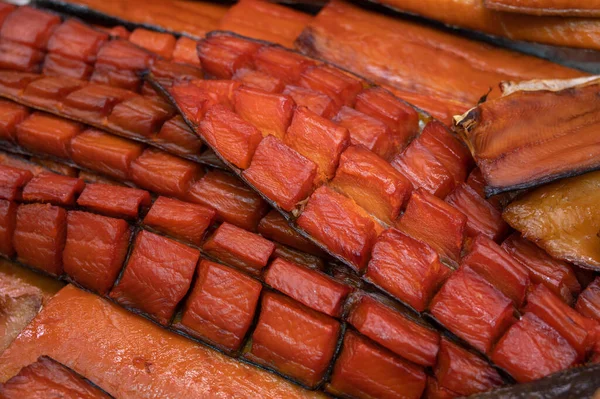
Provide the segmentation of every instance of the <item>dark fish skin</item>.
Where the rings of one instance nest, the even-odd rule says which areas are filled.
[[[536,381],[502,388],[486,393],[470,396],[471,399],[578,399],[595,398],[600,391],[600,364],[594,364],[586,367],[571,368]]]

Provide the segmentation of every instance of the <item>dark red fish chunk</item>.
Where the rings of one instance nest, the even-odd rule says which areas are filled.
[[[124,306],[137,309],[150,315],[162,324],[167,324],[173,315],[176,307],[188,291],[200,255],[199,251],[175,241],[146,231],[141,231],[136,238],[133,250],[121,279],[111,291],[110,296]]]
[[[0,254],[10,257],[14,254],[13,240],[13,236],[16,222],[17,204],[6,200],[0,200]]]
[[[215,102],[225,106],[230,109],[233,109],[234,97],[235,92],[241,85],[242,83],[231,80],[194,80],[190,83],[198,89],[200,89]]]
[[[291,51],[278,47],[264,46],[257,51],[254,56],[254,63],[257,69],[267,74],[278,78],[287,83],[294,83],[298,81],[302,73],[310,66],[314,64],[314,61]]]
[[[71,154],[72,160],[81,166],[101,173],[120,180],[125,180],[130,178],[130,166],[132,162],[140,156],[143,150],[143,145],[132,141],[111,135],[95,129],[88,129],[71,140]]]
[[[282,91],[284,87],[282,80],[276,77],[272,76],[260,71],[248,69],[238,69],[231,79],[238,81],[245,86],[251,88],[260,90],[269,93],[278,93]]]
[[[97,60],[95,66],[96,70],[98,68],[119,71],[128,71],[141,72],[148,68],[156,56],[144,50],[127,40],[116,39],[118,40],[111,40],[103,44],[97,54]]]
[[[287,295],[301,303],[313,309],[334,317],[338,317],[341,315],[342,307],[346,297],[351,291],[350,287],[334,280],[330,277],[319,272],[279,258],[277,258],[271,264],[265,275],[265,282],[273,288]]]
[[[104,118],[108,116],[115,105],[136,95],[134,93],[126,90],[108,86],[94,84],[90,84],[68,95],[63,101],[64,111],[66,115],[84,120],[89,120],[98,123],[104,122]]]
[[[72,371],[61,364],[47,357],[43,356],[35,362],[21,369],[19,373],[0,386],[0,396],[4,399],[19,399],[23,398],[34,399],[63,398],[61,399],[110,399],[111,397],[76,374]]]
[[[178,200],[165,197],[159,197],[153,204],[144,219],[144,224],[157,230],[173,236],[190,242],[196,245],[201,245],[204,234],[213,221],[216,216],[216,212],[212,209],[201,205],[184,202]]]
[[[315,163],[296,152],[274,136],[266,136],[258,146],[248,169],[243,172],[243,176],[262,193],[275,202],[286,211],[292,211],[300,201],[304,200],[311,193],[317,170]]]
[[[258,281],[240,272],[225,266],[210,261],[202,260],[199,265],[195,284],[185,306],[181,323],[186,331],[228,351],[235,351],[239,349],[252,322],[262,287]]]
[[[502,248],[506,251],[523,266],[528,270],[531,281],[536,284],[543,284],[562,298],[565,302],[570,304],[581,290],[580,285],[571,266],[565,262],[553,258],[544,251],[531,242],[520,237],[519,233],[514,233],[502,243]]]
[[[200,153],[203,145],[201,139],[191,131],[181,116],[178,115],[173,117],[164,123],[157,134],[154,136],[153,141],[166,150],[176,155],[184,156],[191,155],[196,155]]]
[[[399,143],[394,142],[395,138],[386,124],[376,119],[363,113],[344,105],[333,119],[334,122],[348,129],[352,145],[362,145],[379,156],[387,160],[398,150]]]
[[[289,96],[278,94],[266,93],[252,88],[241,87],[235,91],[234,98],[234,110],[240,117],[255,127],[265,136],[272,135],[280,139],[284,137],[285,133],[291,122],[295,107],[294,101]]]
[[[53,76],[49,77],[44,77],[30,83],[25,89],[22,96],[23,99],[40,106],[44,106],[52,109],[59,108],[60,101],[67,95],[83,86],[84,82],[69,77],[59,76]]]
[[[405,361],[378,347],[368,340],[353,332],[348,332],[345,337],[341,353],[336,361],[328,390],[337,395],[346,395],[350,397],[357,397],[362,399],[377,398],[412,399],[420,398],[425,388],[426,376],[423,369]]]
[[[203,250],[212,257],[222,262],[248,271],[253,273],[257,273],[266,266],[276,246],[270,241],[256,234],[224,222],[206,242],[203,247]]]
[[[12,4],[4,3],[0,3],[0,26],[3,24],[7,16],[15,10],[17,6]]]
[[[325,94],[314,90],[298,86],[287,85],[282,93],[291,97],[298,106],[305,107],[316,114],[328,119],[334,116],[336,111],[339,107],[336,106],[332,99]]]
[[[16,139],[16,126],[20,124],[29,114],[29,109],[26,107],[7,100],[0,100],[0,139],[4,140],[15,141]]]
[[[455,138],[441,122],[433,121],[427,124],[420,135],[416,140],[429,150],[444,167],[448,170],[456,185],[466,180],[469,171],[473,164],[473,160],[468,149]]]
[[[439,253],[442,258],[457,264],[459,260],[463,241],[463,234],[467,220],[466,216],[445,202],[423,190],[419,189],[413,192],[398,226],[403,231],[413,237],[429,244]]]
[[[85,287],[103,295],[107,293],[113,285],[123,265],[127,252],[131,231],[126,221],[79,211],[69,211],[67,217],[67,231],[65,248],[63,254],[64,271],[75,281]]]
[[[175,47],[173,51],[172,56],[173,61],[195,65],[200,65],[200,61],[199,61],[196,48],[197,46],[197,42],[189,37],[182,36],[176,41]]]
[[[194,83],[185,82],[183,83],[176,83],[168,90],[184,117],[196,125],[200,124],[204,117],[208,107],[213,105],[218,94],[212,94]]]
[[[2,92],[8,95],[20,96],[22,92],[31,82],[41,78],[41,76],[37,74],[27,73],[23,72],[11,71],[0,70],[0,85]]]
[[[514,320],[512,302],[475,272],[468,267],[461,267],[457,272],[453,273],[433,299],[429,307],[431,313],[436,319],[452,332],[482,352],[487,353],[495,342],[504,332]]]
[[[398,143],[400,143],[400,149],[404,148],[418,132],[419,128],[419,118],[418,114],[414,109],[385,90],[381,88],[370,88],[363,91],[356,96],[356,100],[355,109],[379,120],[387,125],[395,136]]]
[[[159,59],[154,61],[154,62],[150,68],[153,78],[164,86],[170,87],[175,81],[187,81],[203,79],[203,74],[200,68],[192,65],[182,64],[165,60]],[[154,89],[150,88],[150,93],[157,94]]]
[[[512,326],[500,340],[491,355],[492,360],[499,366],[506,370],[519,382],[529,382],[546,376],[574,365],[578,357],[577,351],[554,329],[532,313],[526,313],[519,321]]]
[[[42,73],[47,76],[53,76],[58,77],[60,76],[83,80],[89,80],[94,71],[93,66],[83,61],[70,58],[69,57],[54,53],[49,53],[45,55],[42,71]]]
[[[392,166],[407,177],[412,183],[415,189],[420,187],[437,197],[444,198],[454,187],[454,181],[450,173],[431,151],[422,144],[419,140],[415,140],[408,146],[404,152],[395,156],[391,162]]]
[[[130,166],[131,178],[136,185],[160,194],[182,198],[186,196],[189,188],[193,182],[204,174],[203,168],[196,163],[172,155],[160,150],[148,148],[133,161]]]
[[[9,14],[5,19],[0,32],[0,38],[7,39],[24,44],[36,49],[42,50],[46,48],[49,39],[57,26],[62,22],[58,15],[43,11],[27,6],[22,6]]]
[[[353,106],[357,95],[362,89],[362,82],[355,77],[328,66],[316,66],[309,68],[302,73],[299,82],[300,86],[309,88],[327,94],[339,106],[345,105],[348,106]]]
[[[48,42],[47,51],[90,64],[96,62],[96,55],[102,46],[108,39],[108,34],[95,29],[75,19],[68,19],[57,28]]]
[[[284,140],[287,145],[294,149],[307,158],[313,161],[318,167],[318,177],[319,181],[323,181],[331,179],[334,174],[341,154],[350,143],[348,130],[324,118],[317,115],[306,108],[299,107],[294,114],[292,122],[287,131]]]
[[[188,195],[189,200],[212,208],[216,210],[219,219],[251,231],[255,230],[260,220],[268,212],[268,205],[261,197],[235,177],[229,174],[219,171],[209,171],[206,175],[191,186]]]
[[[117,128],[121,131],[133,137],[149,137],[157,132],[165,121],[173,115],[174,111],[172,107],[161,99],[144,97],[133,97],[118,104],[113,108],[108,119],[108,126]]]
[[[17,71],[32,72],[40,72],[41,68],[41,64],[44,58],[44,52],[31,47],[29,45],[23,44],[0,38],[0,68]]]
[[[587,351],[593,346],[593,338],[590,331],[599,323],[582,315],[566,304],[557,296],[551,291],[543,285],[538,285],[527,295],[527,305],[524,309],[525,312],[529,312],[534,314],[558,332],[579,354],[579,361],[583,360]]]
[[[16,224],[13,240],[14,245],[19,261],[27,265],[54,275],[61,275],[63,270],[62,261],[62,252],[64,248],[66,233],[66,219],[67,213],[64,209],[48,204],[30,204],[18,206]]]
[[[467,216],[466,235],[472,237],[482,234],[495,241],[502,240],[508,231],[508,225],[502,218],[501,212],[479,195],[466,184],[462,182],[445,200]]]
[[[358,270],[363,270],[366,265],[370,251],[377,237],[375,222],[359,207],[353,201],[323,185],[313,193],[297,222],[300,227],[335,254],[350,262]]]
[[[35,112],[17,126],[16,131],[19,144],[30,151],[47,155],[52,155],[61,158],[70,158],[70,141],[84,129],[81,124],[40,112]]]
[[[271,210],[268,214],[261,219],[257,229],[259,233],[266,238],[280,243],[304,252],[315,255],[320,256],[322,255],[322,251],[307,239],[294,230],[280,213],[275,210]]]
[[[476,237],[472,244],[470,251],[462,260],[461,267],[467,266],[484,278],[512,301],[516,308],[520,308],[523,303],[530,281],[526,269],[496,243],[488,238],[480,235]]]
[[[593,282],[589,284],[586,288],[579,296],[577,300],[575,308],[578,312],[587,317],[600,321],[600,277],[597,277]]]
[[[496,370],[487,362],[479,356],[472,353],[445,338],[442,338],[438,358],[437,364],[434,369],[435,376],[440,386],[462,395],[467,396],[482,392],[484,392],[503,385],[502,379]]]
[[[0,198],[6,200],[13,201],[21,198],[22,188],[32,179],[33,175],[30,171],[26,170],[3,165],[0,165]]]
[[[304,307],[293,300],[284,296],[268,292],[263,295],[258,323],[252,337],[252,345],[250,350],[245,356],[260,364],[274,369],[310,387],[316,386],[322,379],[333,356],[340,330],[340,325],[335,319]]]
[[[449,271],[440,261],[439,257],[432,247],[420,241],[416,240],[396,229],[392,228],[383,232],[378,238],[373,248],[366,275],[374,283],[400,300],[408,304],[418,311],[425,310],[429,302],[442,281]]]
[[[437,380],[433,377],[427,375],[427,384],[426,389],[424,395],[424,399],[453,399],[460,396],[459,394],[441,386]]]
[[[198,42],[197,51],[203,69],[209,74],[221,79],[231,79],[233,75],[238,69],[251,66],[252,64],[252,56],[262,45],[251,41],[228,35],[215,35],[206,38]]]
[[[259,130],[241,118],[232,111],[221,105],[215,105],[208,110],[199,126],[201,134],[208,143],[230,163],[242,169],[246,169],[249,165],[252,157],[256,148],[262,139],[262,135]]]
[[[439,348],[440,336],[436,331],[417,323],[401,313],[369,296],[363,295],[358,302],[354,304],[347,318],[348,322],[361,333],[400,356],[422,366],[435,366]]]
[[[402,174],[397,171],[386,161],[372,152],[361,146],[350,146],[342,154],[334,179],[330,182],[330,186],[343,193],[354,200],[358,205],[362,206],[365,210],[385,223],[390,224],[397,218],[403,206],[408,199],[412,190],[412,185]]]
[[[133,44],[157,54],[167,59],[171,59],[176,43],[176,38],[172,34],[153,31],[141,28],[136,28],[130,35],[128,39]]]
[[[139,72],[135,72],[127,69],[115,69],[111,66],[107,66],[97,63],[90,78],[90,82],[103,85],[123,89],[134,92],[140,92],[142,87],[142,79],[139,75]]]
[[[82,179],[50,173],[43,173],[33,177],[24,188],[22,193],[22,197],[24,201],[47,202],[57,205],[74,205],[76,197],[84,188],[85,184]]]
[[[146,207],[150,205],[150,195],[147,191],[126,187],[117,186],[105,184],[87,184],[77,200],[78,205],[109,216],[137,218],[139,215],[141,207]]]

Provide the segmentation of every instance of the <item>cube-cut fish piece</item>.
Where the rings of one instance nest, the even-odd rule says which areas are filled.
[[[468,267],[463,266],[448,279],[433,299],[429,307],[431,313],[436,319],[452,332],[482,352],[487,353],[496,341],[514,321],[512,302],[484,279]]]
[[[149,211],[143,221],[144,224],[169,235],[187,241],[196,245],[201,245],[205,233],[216,217],[216,211],[203,205],[189,203],[161,196],[152,205]]]
[[[109,38],[108,34],[100,31],[74,18],[71,18],[64,21],[53,33],[48,42],[47,49],[48,53],[58,54],[65,57],[91,64],[95,62],[98,51]]]
[[[404,314],[367,295],[362,295],[359,301],[353,305],[347,319],[359,332],[402,357],[422,366],[434,366],[438,355],[440,336],[438,332],[414,321]]]
[[[324,118],[317,115],[306,108],[301,107],[297,108],[291,123],[285,135],[284,142],[289,146],[301,154],[315,163],[318,167],[318,178],[319,182],[331,179],[334,174],[341,154],[350,143],[348,130]]]
[[[395,143],[395,138],[386,124],[370,116],[344,105],[333,119],[333,121],[348,129],[352,145],[362,145],[384,159],[389,160],[394,153],[398,150],[399,143]]]
[[[445,200],[467,216],[466,235],[472,237],[482,234],[495,241],[500,241],[505,237],[508,230],[508,225],[502,218],[502,214],[491,204],[481,197],[465,183],[461,183]]]
[[[163,151],[151,148],[147,149],[131,163],[130,168],[131,179],[139,186],[163,195],[174,196],[180,198],[184,198],[193,182],[204,174],[203,168],[195,162],[185,160],[167,153]]]
[[[577,351],[554,329],[532,313],[526,313],[521,319],[511,327],[497,344],[490,356],[493,362],[507,371],[519,382],[527,382],[535,380],[572,366],[576,363],[578,356]]]
[[[347,296],[351,291],[350,287],[334,280],[330,277],[319,272],[279,258],[277,258],[271,264],[265,275],[265,283],[277,290],[287,295],[301,303],[313,309],[334,317],[340,317],[343,304]]]
[[[54,156],[61,158],[70,158],[70,141],[83,130],[83,126],[78,123],[70,121],[44,113],[36,112],[31,115],[16,127],[17,139],[20,145],[31,151]]]
[[[102,295],[106,294],[113,285],[123,265],[127,253],[131,231],[127,222],[122,220],[80,211],[69,211],[67,217],[67,224],[66,243],[62,258],[65,272],[71,278],[81,285]]]
[[[268,46],[264,46],[254,54],[254,64],[258,70],[280,79],[286,83],[294,83],[298,81],[302,73],[310,66],[314,64],[314,61],[291,51],[281,48]]]
[[[85,185],[82,179],[50,173],[41,173],[30,180],[24,188],[22,194],[22,200],[34,202],[47,202],[56,205],[74,205],[76,198],[84,188]]]
[[[298,225],[333,253],[346,260],[358,270],[363,270],[366,266],[370,251],[377,237],[375,222],[359,207],[350,199],[323,185],[312,194],[304,210],[297,221]]]
[[[390,224],[397,218],[403,206],[408,199],[412,190],[412,185],[406,178],[383,159],[372,152],[361,146],[350,146],[342,154],[334,179],[330,182],[330,186],[351,198],[368,212],[385,223]]]
[[[183,298],[189,289],[200,254],[199,251],[175,241],[146,231],[141,231],[136,237],[133,250],[120,280],[110,293],[110,297],[124,306],[138,310],[146,313],[162,324],[167,324],[173,315],[177,305]]]
[[[528,270],[531,281],[536,284],[543,284],[562,298],[565,302],[570,304],[577,295],[581,291],[581,287],[571,266],[565,262],[553,258],[540,248],[531,242],[522,238],[518,233],[514,233],[502,243],[502,248],[506,251],[523,266]]]
[[[496,243],[488,238],[480,235],[476,237],[471,246],[470,251],[462,260],[461,267],[467,266],[476,272],[505,295],[512,300],[516,308],[520,308],[523,302],[530,283],[529,277],[526,269]]]
[[[353,106],[357,95],[362,89],[362,82],[357,78],[341,71],[328,66],[317,66],[309,68],[302,73],[298,85],[322,92],[329,96],[339,106],[345,105],[348,106]]]
[[[268,204],[255,192],[249,188],[233,175],[223,172],[214,170],[209,172],[203,177],[192,185],[188,194],[188,199],[192,202],[198,203],[212,208],[216,210],[219,219],[251,231],[255,231],[260,219],[268,212]]]
[[[374,283],[395,297],[419,311],[425,310],[437,289],[450,272],[450,269],[441,263],[438,255],[432,247],[407,235],[396,229],[390,228],[379,236],[373,248],[367,271],[366,277]]]
[[[340,324],[333,318],[306,308],[289,298],[269,292],[263,295],[258,323],[252,337],[252,345],[250,350],[245,356],[260,364],[274,369],[310,387],[316,386],[323,378],[334,354],[340,330]]]
[[[421,189],[413,191],[404,213],[399,222],[398,228],[413,237],[429,244],[438,252],[443,259],[454,264],[458,264],[462,248],[464,231],[467,220],[466,216],[445,202]]]
[[[20,261],[29,266],[57,276],[61,275],[63,270],[62,253],[65,245],[67,212],[62,208],[48,204],[28,204],[19,206],[16,218],[16,225],[13,240],[15,250]]]
[[[245,169],[249,166],[252,157],[263,136],[260,131],[227,108],[221,105],[213,105],[206,113],[204,118],[199,126],[200,132],[205,140],[226,160],[238,168]]]
[[[96,184],[87,184],[77,200],[77,204],[108,216],[131,218],[137,218],[140,213],[140,208],[146,207],[150,205],[150,195],[147,191],[126,187],[94,183]]]
[[[396,398],[417,399],[421,397],[425,388],[426,376],[423,369],[392,354],[382,349],[363,337],[353,332],[348,332],[345,336],[341,352],[335,364],[328,389],[335,395],[357,396],[363,398],[385,397]]]
[[[442,338],[436,366],[434,368],[435,376],[440,386],[462,395],[467,396],[487,391],[500,386],[503,384],[502,378],[498,373],[489,363],[479,356],[457,345],[446,338]]]
[[[131,163],[141,155],[144,148],[142,144],[126,139],[114,136],[95,129],[88,129],[71,140],[71,159],[81,166],[120,180],[127,180],[131,179]]]
[[[267,264],[275,248],[273,243],[258,235],[235,226],[228,223],[223,223],[207,241],[203,244],[203,250],[212,257],[222,262],[245,270],[255,274],[259,273]]]
[[[185,331],[224,349],[230,351],[235,351],[239,349],[252,322],[262,287],[258,281],[240,272],[225,266],[210,261],[202,260],[198,266],[196,282],[184,308],[181,324]]]
[[[234,96],[234,110],[240,117],[255,127],[265,136],[272,135],[280,139],[284,137],[285,133],[291,122],[295,107],[293,100],[288,96],[280,94],[267,93],[262,91],[245,87],[241,87],[236,90]]]
[[[249,168],[243,172],[243,176],[262,193],[275,202],[286,211],[292,211],[300,201],[304,200],[311,193],[317,170],[315,163],[296,152],[274,136],[268,136],[261,141],[257,148]]]
[[[283,91],[283,94],[290,96],[299,107],[305,107],[316,114],[326,118],[330,118],[334,116],[338,108],[330,97],[323,93],[310,89],[298,86],[287,85]]]

